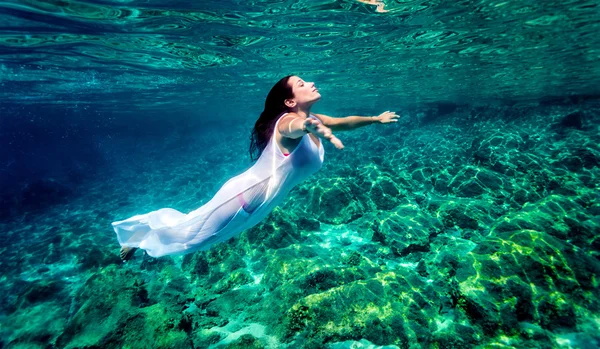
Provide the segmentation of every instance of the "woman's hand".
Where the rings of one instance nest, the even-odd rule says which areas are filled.
[[[311,118],[307,118],[304,122],[305,127],[309,132],[314,134],[321,138],[327,139],[338,149],[343,149],[344,147],[342,143],[331,131],[331,129],[325,126],[317,120]]]
[[[395,112],[386,111],[378,116],[377,115],[377,120],[381,123],[386,123],[397,122],[399,117],[399,115],[396,115]]]

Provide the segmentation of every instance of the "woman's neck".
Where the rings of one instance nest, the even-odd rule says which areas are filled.
[[[299,115],[299,116],[303,118],[307,118],[310,114],[310,109],[299,109],[294,112]]]

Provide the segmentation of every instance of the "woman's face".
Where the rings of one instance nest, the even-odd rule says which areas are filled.
[[[291,100],[296,102],[297,106],[307,107],[313,104],[321,98],[320,94],[316,88],[314,82],[306,82],[299,77],[293,76],[288,80],[288,84],[292,87],[292,89],[294,96]]]

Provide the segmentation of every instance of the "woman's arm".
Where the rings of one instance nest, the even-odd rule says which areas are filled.
[[[287,115],[278,124],[278,129],[282,136],[289,138],[299,138],[309,132],[319,137],[330,141],[337,149],[343,149],[343,144],[332,132],[330,128],[326,127],[323,123],[312,118],[301,119],[295,114],[290,113],[292,117],[287,118]]]
[[[278,126],[278,130],[281,135],[288,138],[296,139],[301,137],[307,133],[303,120],[294,113],[289,113],[280,120]]]
[[[398,122],[396,120],[399,116],[392,112],[385,112],[378,116],[350,116],[339,118],[330,117],[322,114],[312,114],[318,118],[322,123],[333,131],[348,131],[375,123],[379,123]]]
[[[311,113],[315,116],[326,126],[330,128],[333,131],[347,131],[379,122],[378,116],[350,116],[339,118],[327,116],[322,114]]]

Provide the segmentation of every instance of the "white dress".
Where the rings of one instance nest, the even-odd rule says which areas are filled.
[[[309,177],[321,168],[324,160],[324,151],[321,139],[318,147],[308,134],[304,135],[295,149],[287,157],[283,154],[275,139],[275,130],[273,135],[259,158],[251,168],[227,181],[218,191],[211,200],[199,208],[187,214],[182,213],[174,209],[164,208],[148,213],[134,216],[125,220],[113,222],[112,225],[121,246],[134,247],[143,249],[152,257],[181,254],[208,249],[214,244],[224,241],[261,222],[274,208],[280,204],[292,188]],[[280,116],[275,125],[276,130],[279,121],[286,113]],[[318,120],[314,115],[308,116]]]

